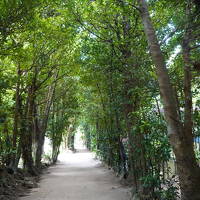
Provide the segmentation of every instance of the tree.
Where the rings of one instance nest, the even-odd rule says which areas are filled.
[[[185,105],[186,105],[185,112],[185,124],[183,125],[178,115],[178,109],[173,90],[167,70],[164,57],[157,39],[150,17],[148,10],[147,4],[145,0],[138,0],[140,7],[140,11],[146,35],[150,49],[151,55],[154,63],[156,67],[157,75],[160,88],[161,95],[163,100],[165,115],[168,125],[168,132],[171,144],[176,157],[179,178],[182,196],[182,199],[199,199],[200,197],[199,190],[198,186],[200,181],[199,172],[199,168],[195,156],[193,144],[193,137],[191,127],[191,122],[190,117],[191,113],[190,82],[190,76],[188,72],[188,65],[185,69]],[[186,48],[186,53],[184,50],[184,57],[187,61],[188,56],[187,47]],[[188,33],[186,32],[186,38]]]

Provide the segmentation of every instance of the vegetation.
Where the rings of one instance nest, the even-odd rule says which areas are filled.
[[[149,199],[170,200],[176,199],[181,195],[181,200],[200,200],[199,140],[200,134],[200,86],[200,59],[200,3],[196,0],[175,1],[155,0],[98,0],[94,1],[84,0],[49,0],[45,1],[17,0],[5,0],[0,3],[0,138],[0,169],[6,168],[16,172],[19,166],[19,160],[23,159],[23,168],[33,176],[39,175],[42,167],[43,150],[45,138],[50,138],[52,145],[51,161],[56,163],[61,143],[67,138],[69,147],[73,150],[74,133],[77,127],[81,127],[85,136],[85,141],[88,149],[96,152],[97,156],[132,186],[134,198],[145,200]],[[174,163],[176,169],[174,173],[170,163]]]

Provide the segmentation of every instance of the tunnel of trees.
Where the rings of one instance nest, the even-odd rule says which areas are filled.
[[[17,171],[21,158],[23,162],[23,168],[34,176],[38,175],[42,167],[43,149],[45,138],[49,138],[52,145],[51,161],[56,163],[59,152],[59,148],[63,140],[68,137],[68,146],[73,146],[73,134],[77,127],[81,127],[84,134],[87,147],[96,153],[98,157],[131,185],[135,199],[146,200],[172,200],[178,197],[181,190],[181,200],[200,200],[200,194],[200,111],[200,5],[199,0],[71,0],[1,0],[0,5],[0,168]],[[4,178],[0,172],[0,181]]]

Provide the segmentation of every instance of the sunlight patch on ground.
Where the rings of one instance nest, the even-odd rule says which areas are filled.
[[[82,164],[84,163],[87,163],[87,159],[92,159],[93,156],[95,156],[91,153],[87,152],[87,149],[84,143],[83,134],[80,127],[78,127],[76,133],[75,132],[75,137],[74,146],[77,152],[75,153],[74,153],[67,149],[63,149],[60,154],[58,158],[58,160],[62,162],[67,163],[69,162],[74,164],[74,163],[80,166],[84,167],[86,166]],[[95,166],[95,163],[94,164]]]
[[[87,167],[88,168],[96,166],[99,163],[101,163],[97,160],[92,159],[95,157],[93,153],[89,152],[79,153],[73,153],[67,150],[66,151],[61,153],[58,158],[58,164],[60,163],[64,163],[68,165],[69,166],[73,165],[77,165],[79,168],[83,168]]]

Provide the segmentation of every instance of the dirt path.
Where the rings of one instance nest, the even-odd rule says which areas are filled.
[[[30,194],[30,196],[20,198],[20,200],[128,200],[128,189],[121,186],[117,178],[109,171],[101,166],[100,163],[94,160],[91,153],[86,152],[84,153],[75,153],[77,154],[68,153],[62,154],[60,158],[61,161],[56,165],[50,168],[48,174],[44,175],[40,183],[40,187],[33,190]]]

